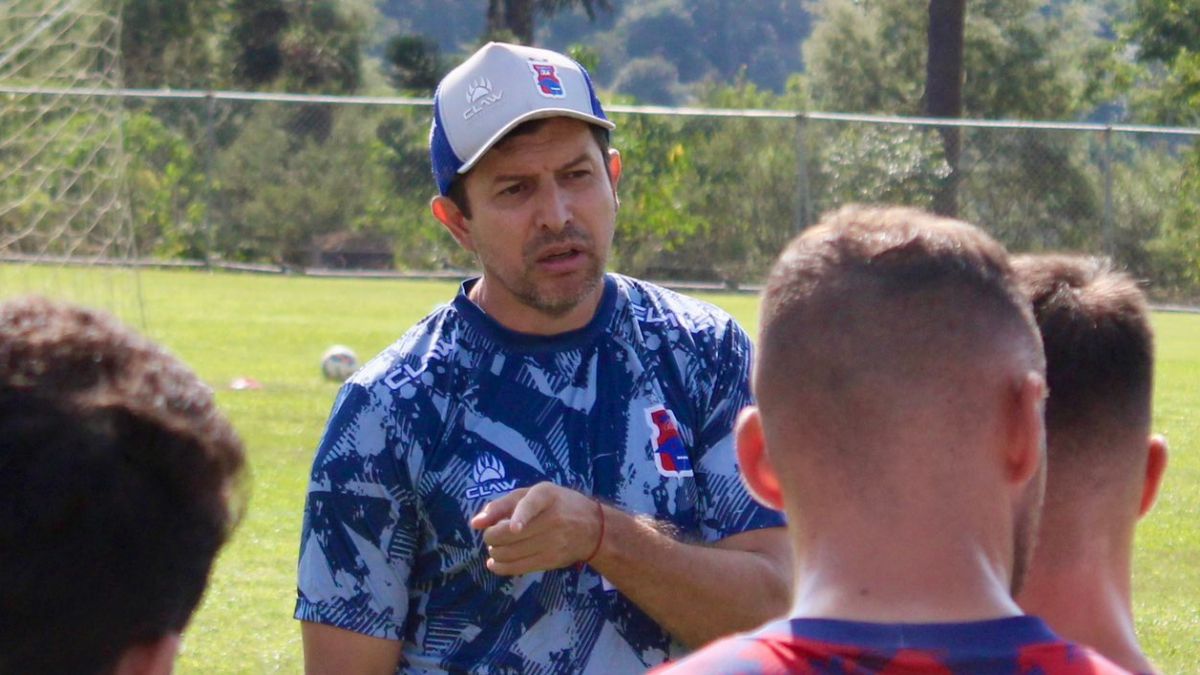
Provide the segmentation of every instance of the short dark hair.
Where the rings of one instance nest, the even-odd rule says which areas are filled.
[[[446,195],[468,219],[472,217],[470,204],[465,189],[465,179],[470,174],[470,170],[466,174],[460,175],[452,182]],[[550,118],[539,118],[524,122],[515,127],[493,146],[493,148],[501,146],[514,137],[534,133],[544,125]],[[601,152],[602,157],[606,163],[610,145],[610,134],[609,130],[597,125],[589,125],[593,136]]]
[[[1040,329],[1047,360],[1048,397],[1045,415],[1053,460],[1056,437],[1107,434],[1108,423],[1115,423],[1124,428],[1148,431],[1150,423],[1154,360],[1154,340],[1145,296],[1131,277],[1115,269],[1107,259],[1076,255],[1049,254],[1018,256],[1014,262],[1022,287],[1030,300]],[[1075,443],[1072,447],[1099,449],[1108,446],[1107,442]]]
[[[244,454],[241,440],[215,406],[211,390],[176,358],[102,312],[39,298],[0,303],[0,580],[0,673],[102,673],[110,671],[125,649],[182,631],[202,595],[215,555],[239,520],[244,508]]]

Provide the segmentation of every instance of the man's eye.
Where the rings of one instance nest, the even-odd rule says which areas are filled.
[[[520,183],[516,183],[503,188],[498,192],[498,195],[514,195],[519,194],[522,190],[524,186]]]

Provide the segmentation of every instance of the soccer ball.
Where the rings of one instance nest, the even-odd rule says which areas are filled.
[[[351,376],[358,368],[358,361],[354,351],[343,345],[333,345],[323,353],[321,361],[321,370],[325,378],[332,381],[342,382]]]

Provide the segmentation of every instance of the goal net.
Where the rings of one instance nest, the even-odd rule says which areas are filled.
[[[29,293],[52,295],[107,309],[142,324],[140,284],[136,270],[128,265],[137,255],[126,199],[121,99],[112,92],[122,86],[119,52],[121,0],[3,0],[0,4],[0,298]]]

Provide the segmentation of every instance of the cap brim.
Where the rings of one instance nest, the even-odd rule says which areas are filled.
[[[571,109],[544,108],[531,111],[515,118],[501,128],[488,139],[475,154],[465,160],[458,170],[458,174],[465,174],[500,140],[513,129],[523,123],[530,120],[554,117],[566,117],[580,120],[606,129],[610,131],[615,129],[615,123],[603,118]]]

